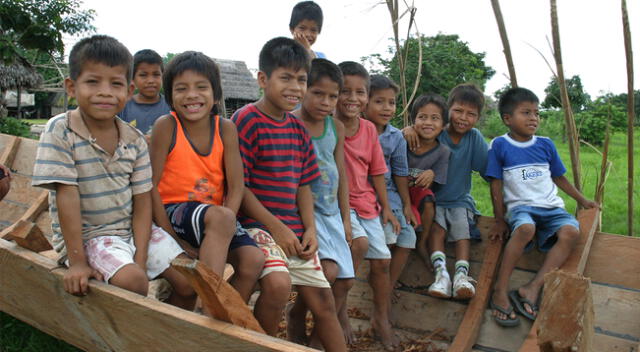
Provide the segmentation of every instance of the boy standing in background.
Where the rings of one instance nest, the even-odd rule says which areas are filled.
[[[321,52],[315,51],[311,49],[322,29],[323,21],[323,14],[319,5],[312,1],[303,1],[296,4],[292,11],[289,27],[291,33],[294,39],[302,45],[307,51],[311,59],[316,58],[326,58],[325,54]]]

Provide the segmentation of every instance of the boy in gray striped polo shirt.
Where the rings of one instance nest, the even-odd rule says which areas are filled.
[[[147,145],[142,134],[116,116],[131,95],[131,53],[114,38],[98,35],[80,41],[72,49],[69,60],[70,77],[65,80],[66,92],[77,100],[78,108],[56,116],[49,120],[41,136],[34,168],[32,185],[50,189],[49,206],[52,223],[54,248],[60,253],[60,261],[70,268],[64,275],[64,289],[71,294],[82,295],[87,294],[89,278],[95,278],[143,295],[147,295],[148,279],[162,274],[175,287],[169,303],[186,308],[192,308],[195,301],[195,294],[185,278],[170,267],[170,262],[183,252],[180,246],[165,232],[151,224],[151,169]]]

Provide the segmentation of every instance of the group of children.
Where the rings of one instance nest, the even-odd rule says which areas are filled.
[[[332,63],[310,49],[322,27],[322,15],[315,3],[307,1],[296,5],[290,26],[294,39],[279,37],[266,42],[260,53],[257,81],[264,94],[259,101],[245,106],[226,119],[217,115],[222,96],[220,73],[213,59],[192,50],[175,56],[165,68],[158,54],[146,49],[133,56],[114,38],[98,35],[79,41],[69,56],[70,74],[65,83],[68,94],[76,99],[79,108],[52,118],[42,132],[34,170],[33,185],[49,188],[54,246],[69,269],[63,277],[66,292],[86,295],[90,277],[145,295],[149,280],[162,275],[174,288],[167,302],[186,309],[194,309],[196,294],[186,280],[169,263],[178,256],[198,258],[221,276],[226,262],[235,268],[230,283],[248,303],[257,283],[261,290],[254,307],[254,315],[268,334],[275,335],[293,285],[299,296],[286,312],[288,339],[333,351],[343,351],[353,338],[345,304],[356,272],[364,258],[370,263],[369,283],[373,293],[372,328],[388,350],[400,345],[392,330],[389,314],[393,293],[411,250],[415,248],[436,275],[428,293],[441,298],[470,299],[476,292],[469,271],[470,240],[480,236],[474,222],[478,213],[470,194],[472,170],[490,180],[496,222],[490,237],[499,238],[511,231],[492,300],[495,321],[507,327],[519,323],[513,309],[534,320],[544,273],[563,264],[578,236],[577,221],[563,209],[563,202],[556,194],[556,185],[586,207],[598,206],[587,200],[562,176],[565,170],[550,139],[534,136],[539,122],[536,96],[522,87],[507,91],[500,101],[500,113],[510,132],[488,145],[475,127],[484,106],[484,94],[473,84],[461,84],[448,93],[448,101],[435,94],[419,96],[410,110],[412,125],[400,131],[389,123],[395,115],[398,88],[387,76],[369,75],[363,66],[354,62]],[[540,249],[552,249],[533,282],[508,293],[508,281],[515,264],[535,235]],[[455,267],[452,281],[446,267],[445,241],[455,242]],[[315,324],[311,336],[305,333],[305,317],[310,310]],[[138,93],[133,95],[132,77]]]

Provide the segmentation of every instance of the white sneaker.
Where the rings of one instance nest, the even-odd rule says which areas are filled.
[[[460,272],[455,274],[454,278],[453,289],[453,298],[459,300],[464,300],[471,299],[475,294],[475,289],[473,285],[476,281],[471,277],[465,274]]]
[[[438,268],[436,271],[436,275],[434,283],[431,284],[428,290],[428,294],[435,297],[444,298],[451,298],[451,290],[452,284],[449,276],[444,274],[446,272],[446,268]]]

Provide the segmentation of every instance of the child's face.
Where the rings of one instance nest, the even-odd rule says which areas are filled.
[[[413,127],[420,139],[428,141],[435,140],[442,130],[444,126],[444,123],[441,108],[434,104],[426,104],[419,109],[415,119]]]
[[[510,136],[517,141],[526,141],[530,140],[537,130],[539,122],[539,115],[538,104],[534,102],[522,102],[514,109],[512,114],[504,114],[504,123],[510,128]]]
[[[457,135],[463,135],[473,128],[479,119],[479,111],[478,107],[470,103],[458,102],[454,102],[449,108],[449,115],[450,127]]]
[[[76,99],[81,112],[86,117],[95,120],[106,120],[113,119],[124,107],[133,92],[133,87],[127,80],[127,68],[123,66],[110,66],[92,61],[88,61],[83,64],[81,72],[76,80],[66,79],[65,84],[68,95]]]
[[[260,71],[258,75],[258,82],[260,86],[264,91],[264,97],[266,101],[273,109],[278,110],[277,113],[293,110],[302,100],[306,92],[307,72],[302,68],[296,71],[293,68],[279,67],[273,70],[269,78],[264,72]],[[272,110],[266,113],[273,113]]]
[[[158,96],[162,85],[162,74],[161,65],[143,62],[138,65],[133,78],[134,85],[138,90],[139,94],[149,99],[153,99]]]
[[[201,74],[191,70],[186,70],[175,77],[170,88],[172,91],[173,108],[180,117],[189,121],[196,121],[208,117],[215,103],[212,86],[208,78]]]
[[[391,87],[386,89],[380,89],[373,91],[366,106],[365,113],[366,118],[372,122],[377,126],[386,126],[394,116],[396,108],[396,93]]]
[[[319,27],[314,20],[304,19],[298,23],[291,31],[295,38],[295,34],[298,33],[306,39],[310,47],[314,44],[320,31]]]
[[[339,87],[338,83],[325,76],[316,81],[312,86],[308,87],[302,105],[303,110],[314,120],[321,121],[328,115],[334,111],[338,100],[339,91]]]
[[[366,83],[366,79],[360,76],[354,75],[344,75],[344,84],[338,99],[337,109],[340,115],[347,118],[352,119],[358,118],[366,106],[368,101],[368,95]]]

